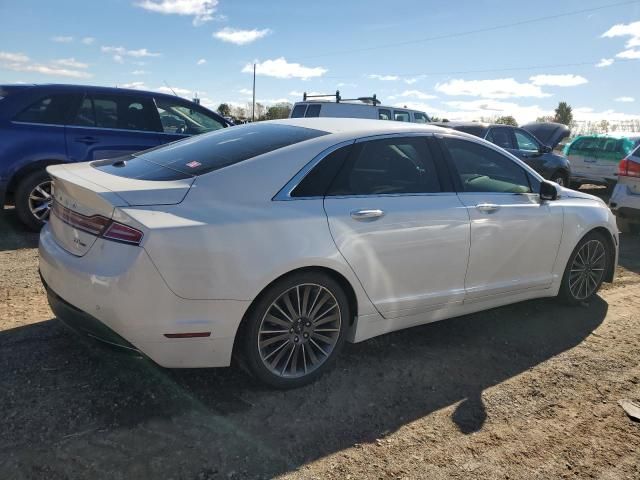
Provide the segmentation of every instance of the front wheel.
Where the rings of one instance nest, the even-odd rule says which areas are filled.
[[[245,359],[252,374],[262,381],[276,388],[295,388],[312,382],[330,368],[344,343],[346,330],[350,315],[349,302],[341,286],[331,277],[323,273],[307,272],[288,276],[276,282],[263,293],[249,314],[243,335]]]
[[[563,276],[559,297],[570,304],[576,304],[588,300],[597,293],[604,279],[605,274],[610,266],[611,256],[610,246],[602,234],[597,232],[591,232],[582,239],[571,254]]]
[[[20,182],[16,190],[15,197],[15,206],[16,212],[19,218],[25,226],[34,231],[38,231],[48,220],[51,208],[53,196],[52,193],[52,182],[50,177],[45,170],[39,170],[28,175]]]

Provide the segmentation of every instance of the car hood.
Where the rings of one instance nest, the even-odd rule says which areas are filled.
[[[534,122],[522,126],[522,128],[532,134],[544,144],[554,149],[562,140],[570,135],[570,128],[563,124],[548,122]]]
[[[573,198],[589,200],[596,201],[605,204],[605,202],[600,198],[596,196],[579,191],[564,187],[560,187],[559,189],[561,197],[568,198]]]

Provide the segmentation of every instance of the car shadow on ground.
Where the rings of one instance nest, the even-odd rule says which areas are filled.
[[[620,235],[620,246],[619,265],[626,269],[640,274],[640,234],[624,233]]]
[[[115,442],[130,455],[126,468],[142,464],[149,466],[151,449],[163,476],[188,472],[189,479],[205,469],[217,472],[243,472],[248,477],[277,475],[356,444],[375,441],[411,422],[444,407],[458,404],[450,419],[463,434],[481,430],[487,416],[481,392],[578,345],[605,319],[608,304],[597,296],[588,307],[566,307],[550,299],[531,301],[393,333],[358,344],[347,344],[334,370],[312,385],[286,392],[266,389],[237,369],[165,370],[138,356],[122,354],[79,339],[54,320],[0,332],[0,389],[4,414],[0,418],[0,450],[11,453],[15,468],[29,456],[31,465],[46,464],[49,472],[69,474],[61,457],[85,455],[90,444],[94,472],[113,470],[113,453],[104,446]],[[179,466],[175,458],[189,458],[189,467]],[[134,432],[135,443],[126,439],[127,432]]]
[[[9,208],[4,211],[0,210],[0,251],[14,250],[22,248],[33,248],[37,247],[38,243],[39,234],[28,230],[19,220],[13,208]]]

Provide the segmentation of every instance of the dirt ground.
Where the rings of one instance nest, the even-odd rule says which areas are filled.
[[[347,346],[333,371],[311,386],[283,393],[264,389],[238,370],[164,370],[141,358],[82,341],[59,324],[49,309],[37,273],[37,236],[23,231],[10,211],[0,222],[0,479],[130,479],[336,478],[419,478],[542,479],[559,478],[640,479],[640,424],[630,420],[617,403],[621,398],[640,399],[640,237],[622,236],[620,265],[615,284],[607,286],[591,304],[571,309],[550,300],[536,300],[394,333],[359,344]]]

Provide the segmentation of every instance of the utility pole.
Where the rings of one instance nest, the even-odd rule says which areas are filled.
[[[256,65],[254,62],[253,67],[253,92],[252,111],[252,122],[256,121],[255,120],[255,91],[256,93],[255,87],[256,69]]]

